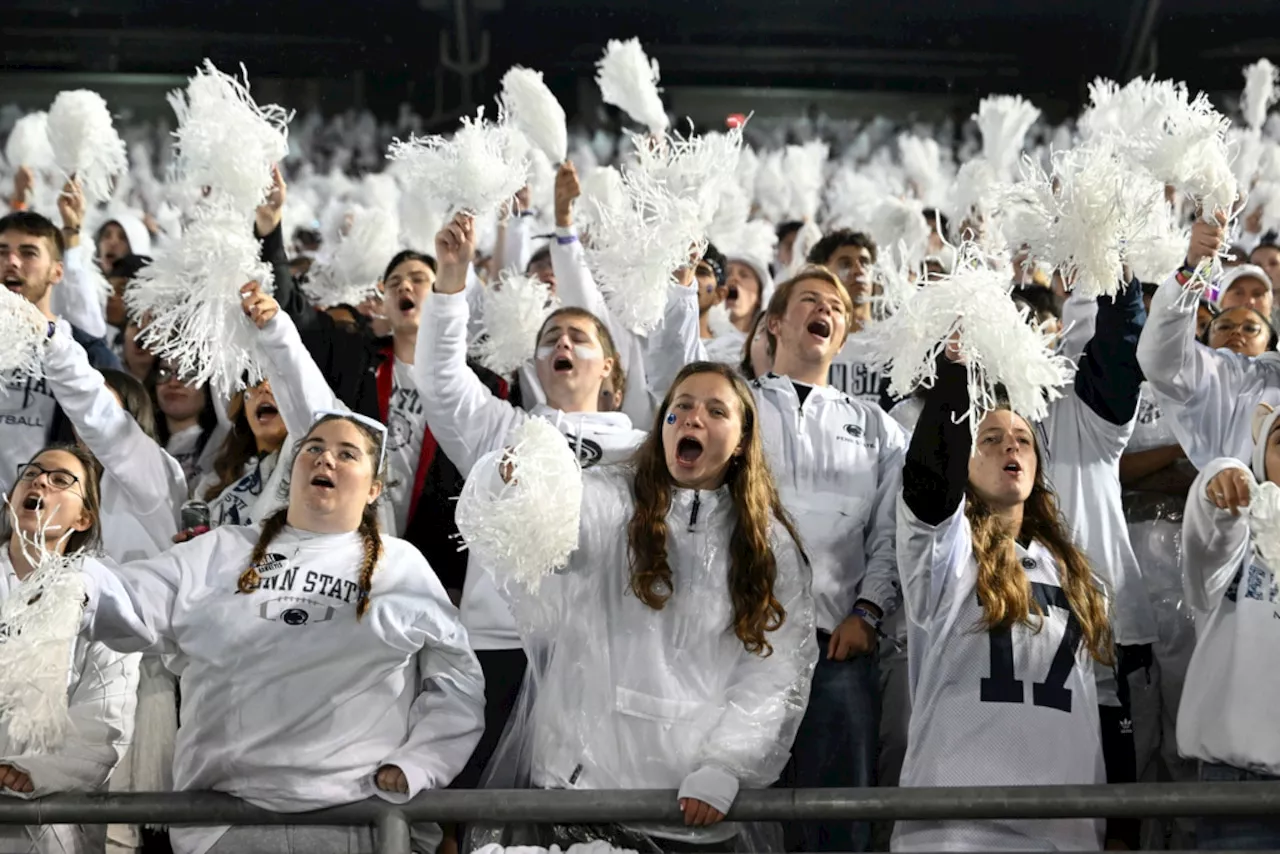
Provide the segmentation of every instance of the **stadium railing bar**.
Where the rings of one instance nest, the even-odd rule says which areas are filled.
[[[308,813],[278,813],[258,808],[225,794],[207,792],[64,794],[30,800],[0,799],[0,825],[82,824],[247,825],[284,825],[375,826],[379,854],[409,854],[409,824],[420,821],[582,823],[682,821],[674,790],[443,790],[425,792],[406,804],[397,805],[376,799]],[[939,788],[929,789],[775,789],[741,790],[727,818],[744,821],[1032,818],[1139,818],[1219,816],[1280,816],[1280,782],[1172,784],[1168,783],[1095,786]]]

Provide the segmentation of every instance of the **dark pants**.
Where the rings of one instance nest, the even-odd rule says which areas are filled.
[[[1275,850],[1280,848],[1280,819],[1259,816],[1236,818],[1224,816],[1220,817],[1202,817],[1197,822],[1197,847],[1201,850]],[[1200,780],[1206,782],[1240,782],[1275,781],[1279,778],[1253,773],[1226,765],[1203,763],[1200,769]]]
[[[826,658],[830,634],[818,631],[819,658],[813,679],[809,703],[793,746],[791,759],[779,784],[789,788],[861,788],[874,786],[877,748],[879,736],[880,701],[878,656],[875,651],[840,662]],[[870,822],[833,821],[829,822],[794,822],[785,826],[787,850],[813,852],[859,852],[867,850],[870,837]]]
[[[522,648],[521,649],[481,650],[475,652],[484,674],[486,699],[485,714],[485,729],[468,763],[452,784],[450,788],[469,789],[479,788],[484,770],[498,745],[521,688],[528,660]]]

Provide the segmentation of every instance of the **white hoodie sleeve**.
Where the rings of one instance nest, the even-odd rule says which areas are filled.
[[[102,275],[93,267],[94,263],[87,246],[82,244],[67,250],[63,259],[64,270],[62,280],[53,288],[53,304],[55,313],[62,317],[83,333],[94,338],[104,338],[108,332],[105,314],[106,288],[108,284]]]
[[[1222,350],[1213,350],[1195,341],[1196,305],[1193,301],[1188,309],[1178,304],[1184,290],[1175,277],[1162,284],[1152,300],[1150,311],[1139,340],[1137,356],[1145,377],[1162,397],[1183,410],[1170,420],[1177,437],[1193,464],[1200,468],[1237,445],[1237,433],[1248,428],[1248,423],[1235,424],[1238,400],[1254,393],[1261,380],[1250,376],[1256,369],[1253,360]]]
[[[168,503],[176,526],[179,510],[187,495],[187,484],[181,466],[145,432],[120,404],[107,386],[102,374],[92,368],[82,347],[62,331],[48,342],[45,358],[45,375],[58,403],[73,425],[77,434],[102,465],[124,489],[137,515],[146,517]]]
[[[1248,514],[1242,511],[1238,516],[1219,508],[1208,499],[1207,490],[1208,483],[1221,472],[1231,468],[1241,469],[1252,481],[1253,477],[1246,466],[1234,459],[1220,458],[1213,461],[1199,473],[1188,494],[1183,521],[1182,567],[1184,595],[1193,608],[1205,612],[1213,610],[1243,563],[1250,546]]]
[[[649,394],[654,408],[659,405],[681,370],[688,364],[705,359],[705,351],[700,338],[698,303],[698,291],[696,287],[686,287],[672,283],[662,324],[646,340],[646,370]]]
[[[120,652],[146,652],[162,654],[178,653],[172,622],[174,608],[183,579],[187,575],[188,557],[207,562],[212,556],[221,532],[217,530],[179,545],[155,557],[120,565],[105,559],[86,558],[81,566],[85,576],[87,601],[81,626],[87,637]]]
[[[866,554],[866,568],[858,598],[875,604],[886,618],[901,606],[901,585],[897,554],[898,532],[897,518],[898,508],[897,499],[902,487],[902,468],[908,443],[908,434],[899,424],[877,408],[876,412],[883,436],[877,463],[877,485],[875,499],[865,532]]]
[[[419,574],[430,586],[429,594],[424,601],[415,604],[417,629],[425,634],[425,641],[418,659],[419,693],[410,710],[410,730],[406,742],[382,762],[402,769],[409,784],[408,795],[377,790],[379,796],[394,803],[405,803],[423,790],[445,788],[464,767],[478,742],[484,727],[485,690],[483,674],[456,609],[449,601],[442,585],[419,554],[422,566]]]
[[[502,231],[501,258],[502,268],[518,275],[524,274],[532,254],[532,230],[536,221],[532,214],[515,214],[508,218]]]
[[[420,393],[428,427],[449,460],[466,476],[481,456],[502,446],[510,432],[529,416],[492,394],[466,363],[469,306],[464,292],[456,294],[432,293],[428,301],[415,346],[413,376]]]
[[[725,709],[718,723],[708,734],[699,751],[699,766],[691,778],[708,766],[723,770],[746,786],[765,788],[778,779],[790,756],[790,750],[808,702],[812,676],[818,657],[810,573],[795,543],[780,525],[774,525],[773,549],[777,563],[775,595],[787,614],[781,626],[767,635],[773,651],[768,656],[743,651],[726,689]]]
[[[71,722],[64,745],[52,754],[27,754],[2,758],[0,762],[19,768],[29,774],[34,791],[28,797],[38,797],[56,792],[93,791],[102,788],[122,757],[132,738],[136,705],[140,655],[114,652],[101,643],[87,643],[83,669],[76,684],[71,688],[68,709]]]
[[[293,320],[282,310],[260,331],[260,339],[265,360],[264,367],[288,434],[295,442],[304,437],[312,422],[314,413],[321,410],[347,411],[348,407],[335,394],[303,343]]]

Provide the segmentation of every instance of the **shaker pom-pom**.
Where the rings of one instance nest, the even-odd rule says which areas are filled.
[[[660,78],[658,63],[646,56],[637,38],[624,41],[610,40],[603,56],[597,63],[596,81],[605,102],[619,108],[633,120],[646,126],[652,134],[662,134],[668,129],[669,122],[660,97],[658,85]]]
[[[43,374],[43,346],[48,338],[49,321],[34,304],[4,287],[0,292],[0,374],[15,375],[22,377],[37,377]]]
[[[546,317],[552,309],[550,288],[540,280],[504,269],[497,285],[485,288],[483,312],[485,335],[476,346],[476,356],[483,365],[499,375],[510,376],[535,355],[538,334]]]
[[[16,122],[10,132],[5,144],[5,156],[10,166],[15,170],[25,166],[37,172],[52,170],[55,166],[55,158],[48,135],[48,114],[42,111],[26,114]]]
[[[1265,123],[1268,110],[1276,103],[1278,95],[1277,88],[1279,71],[1268,59],[1261,59],[1244,69],[1245,84],[1240,105],[1246,127],[1255,131],[1261,131]]]
[[[394,215],[382,209],[355,207],[346,214],[338,240],[324,247],[303,287],[304,292],[318,306],[330,307],[340,305],[356,306],[378,294],[378,283],[387,264],[400,250],[398,221]]]
[[[564,567],[578,544],[583,484],[578,461],[562,433],[543,418],[531,417],[515,430],[507,449],[491,453],[478,462],[463,488],[455,513],[458,530],[468,549],[487,566],[502,566],[504,575],[536,592],[544,576]],[[491,486],[497,474],[490,469],[510,466],[506,482],[495,494]],[[477,477],[478,472],[493,477]]]
[[[544,153],[553,165],[562,162],[567,158],[568,140],[565,111],[543,80],[541,72],[517,66],[507,71],[501,81],[502,91],[500,97],[509,121],[526,135],[533,144]]]
[[[1040,115],[1040,110],[1020,96],[988,96],[981,101],[975,119],[981,131],[983,155],[1000,177],[1006,179],[1012,178],[1021,155],[1027,133]]]
[[[273,181],[272,169],[288,155],[288,126],[293,114],[276,105],[257,106],[250,93],[246,71],[242,68],[243,82],[217,69],[211,61],[207,60],[189,81],[186,89],[173,92],[167,97],[177,118],[175,176],[178,181],[196,187],[210,187],[218,203],[248,215],[265,201]]]
[[[104,202],[111,197],[113,182],[128,170],[126,145],[115,129],[105,100],[97,93],[87,90],[73,90],[59,93],[49,111],[47,118],[48,134],[56,165],[67,177],[74,176],[79,180],[87,202]]]

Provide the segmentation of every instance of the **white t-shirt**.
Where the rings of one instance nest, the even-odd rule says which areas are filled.
[[[256,509],[263,495],[279,489],[279,481],[271,478],[279,462],[279,451],[263,456],[255,456],[247,462],[240,478],[222,491],[220,495],[211,500],[205,498],[206,490],[217,481],[217,475],[213,472],[206,474],[193,493],[193,499],[209,501],[211,528],[226,525],[250,525],[261,520]]]
[[[391,505],[394,509],[397,535],[403,534],[407,525],[426,426],[426,419],[419,392],[413,378],[413,367],[397,359],[394,364],[392,391],[388,406],[387,426],[388,430],[388,461],[390,469],[389,490]]]
[[[45,380],[17,376],[11,373],[0,375],[0,490],[7,495],[16,480],[17,466],[26,462],[48,444],[57,405],[52,392]]]
[[[828,385],[854,399],[878,406],[882,404],[881,390],[887,377],[875,368],[855,359],[851,354],[851,349],[847,344],[836,356],[829,369]]]
[[[1165,416],[1149,382],[1144,381],[1141,386],[1139,405],[1132,434],[1125,449],[1127,453],[1139,452],[1177,445],[1178,441],[1174,433],[1172,423]]]

